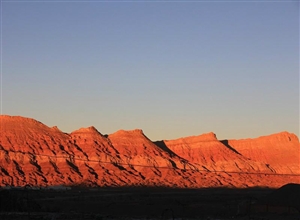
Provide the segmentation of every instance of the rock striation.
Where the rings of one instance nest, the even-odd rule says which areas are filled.
[[[51,128],[36,120],[19,116],[1,115],[0,124],[0,186],[44,186],[67,185],[102,186],[155,186],[200,188],[201,187],[248,187],[252,186],[269,187],[278,187],[291,182],[300,184],[300,147],[298,137],[294,134],[283,132],[253,139],[231,140],[218,140],[215,134],[211,132],[197,136],[185,137],[174,140],[152,141],[139,129],[129,131],[121,130],[109,135],[102,135],[95,127],[81,128],[68,134],[61,131],[56,127]]]

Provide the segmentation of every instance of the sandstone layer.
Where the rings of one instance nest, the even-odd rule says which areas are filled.
[[[205,187],[279,187],[288,183],[300,183],[300,150],[299,139],[295,134],[283,132],[253,139],[233,140],[218,140],[214,133],[210,133],[173,140],[166,140],[153,142],[139,129],[128,131],[121,130],[109,135],[102,135],[94,126],[79,129],[68,134],[61,131],[56,127],[51,128],[33,119],[17,116],[1,115],[0,120],[0,186],[43,186],[70,185],[99,186],[155,186],[200,188]]]

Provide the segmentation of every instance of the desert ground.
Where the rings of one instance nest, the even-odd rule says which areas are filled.
[[[78,219],[88,219],[92,220],[107,219],[209,219],[217,219],[221,220],[230,219],[266,219],[300,219],[300,212],[292,207],[277,207],[270,205],[258,205],[259,201],[267,197],[276,189],[264,188],[234,189],[226,188],[181,189],[141,187],[122,187],[88,188],[74,187],[71,189],[55,190],[51,189],[28,189],[24,188],[5,190],[1,190],[1,211],[0,216],[2,220],[21,219],[43,219],[47,220]]]

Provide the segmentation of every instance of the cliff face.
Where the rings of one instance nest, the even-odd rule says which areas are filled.
[[[213,132],[202,135],[182,138],[168,141],[164,141],[165,145],[175,153],[191,162],[197,166],[201,169],[206,169],[212,171],[218,171],[241,172],[272,172],[268,166],[262,161],[254,161],[247,158],[242,154],[235,149],[230,146],[227,142],[218,140],[215,134]]]
[[[300,173],[300,153],[299,140],[297,136],[293,134],[286,132],[280,132],[282,133],[273,134],[268,136],[264,136],[253,139],[233,140],[229,140],[228,144],[239,152],[246,157],[254,161],[263,161],[273,172],[280,173]]]
[[[51,128],[33,119],[16,116],[0,116],[0,185],[23,186],[27,185],[42,186],[58,185],[63,184],[72,185],[83,184],[89,186],[154,186],[195,187],[226,186],[235,187],[262,186],[277,187],[290,182],[300,182],[300,177],[296,175],[279,175],[284,174],[299,174],[299,141],[296,135],[285,132],[254,139],[219,141],[214,133],[210,133],[197,136],[182,138],[174,140],[153,142],[140,130],[125,131],[121,130],[107,136],[102,135],[95,127],[82,128],[69,134],[63,133],[56,127]]]

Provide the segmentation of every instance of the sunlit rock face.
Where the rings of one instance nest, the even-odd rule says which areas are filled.
[[[199,169],[205,169],[213,171],[244,172],[251,172],[255,171],[266,172],[270,172],[269,168],[265,164],[260,161],[252,161],[243,156],[242,154],[231,147],[226,143],[222,141],[217,140],[216,136],[213,132],[201,135],[188,137],[168,141],[164,141],[165,145],[174,152],[178,155],[186,159],[199,167]]]
[[[278,187],[290,182],[300,183],[299,170],[300,159],[299,142],[297,135],[286,132],[275,134],[254,139],[232,140],[218,140],[214,133],[210,133],[173,140],[166,140],[153,142],[139,129],[129,131],[121,130],[109,135],[102,135],[95,127],[81,128],[68,134],[61,131],[56,127],[51,128],[33,119],[17,116],[0,116],[0,186],[23,186],[27,185],[36,186],[71,185],[100,186],[148,186],[191,187],[195,188],[206,187],[246,187],[257,186]]]
[[[280,132],[282,133],[273,134],[268,136],[264,136],[253,139],[231,140],[228,141],[228,144],[238,151],[243,155],[248,158],[254,161],[262,161],[268,165],[273,172],[280,173],[289,173],[300,174],[300,152],[299,141],[298,137],[294,134],[286,132]]]

